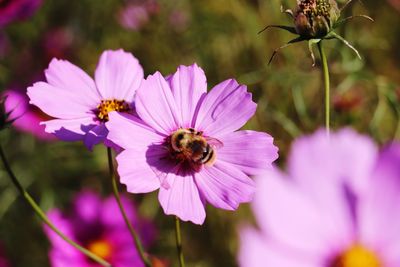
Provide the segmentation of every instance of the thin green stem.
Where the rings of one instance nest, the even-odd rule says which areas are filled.
[[[10,166],[3,150],[2,146],[0,144],[0,156],[6,171],[11,180],[14,185],[18,190],[28,204],[32,207],[34,211],[41,220],[61,238],[69,244],[90,258],[103,266],[107,267],[111,267],[111,264],[85,248],[79,245],[70,239],[66,236],[53,224],[35,201],[30,195],[22,186],[19,182],[12,170]]]
[[[184,254],[183,256],[182,243],[180,225],[180,221],[178,217],[176,215],[175,217],[175,228],[176,240],[176,244],[178,255],[180,266],[181,267],[185,267]]]
[[[325,126],[327,135],[329,136],[330,132],[330,84],[329,71],[327,59],[326,55],[322,46],[322,41],[318,42],[318,47],[321,58],[322,64],[322,68],[324,80],[325,96]]]
[[[122,203],[121,200],[117,183],[116,175],[115,174],[113,161],[112,152],[111,148],[107,148],[107,152],[109,169],[109,173],[112,180],[113,193],[118,204],[120,211],[133,239],[137,250],[142,260],[147,267],[152,267],[152,264],[145,252],[142,244],[138,235],[130,222],[129,218],[128,218]]]

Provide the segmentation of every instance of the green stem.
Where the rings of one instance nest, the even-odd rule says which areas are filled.
[[[2,147],[0,144],[0,156],[7,173],[9,176],[12,182],[18,190],[28,204],[32,207],[34,211],[41,220],[61,238],[69,244],[90,258],[103,266],[107,267],[111,267],[111,264],[106,261],[90,251],[79,245],[70,239],[66,236],[53,224],[35,201],[29,194],[22,186],[14,174],[8,162]]]
[[[325,126],[328,137],[330,133],[330,84],[329,71],[326,54],[325,53],[322,46],[322,41],[321,41],[319,42],[318,43],[318,47],[321,58],[322,64],[322,68],[324,80],[325,96]]]
[[[121,200],[117,183],[116,175],[115,174],[111,148],[107,148],[107,152],[109,169],[109,173],[111,177],[112,181],[113,192],[126,225],[127,226],[134,241],[137,250],[142,260],[147,267],[152,267],[152,264],[150,260],[147,256],[145,252],[142,244],[138,235],[130,222],[129,218],[128,218],[122,203]]]
[[[180,221],[178,217],[176,215],[175,218],[175,226],[176,240],[176,244],[178,255],[180,266],[181,267],[185,267],[184,257],[182,247],[182,243],[180,225]]]

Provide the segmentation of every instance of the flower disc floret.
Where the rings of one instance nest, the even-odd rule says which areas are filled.
[[[358,243],[350,248],[337,258],[330,267],[383,267],[376,253],[363,246]]]
[[[97,107],[96,113],[99,120],[103,122],[105,122],[109,120],[109,118],[108,113],[113,111],[122,112],[129,112],[130,110],[130,106],[126,101],[122,100],[118,100],[112,99],[114,100],[101,100],[101,102]]]
[[[109,241],[100,239],[92,242],[88,245],[88,250],[95,254],[96,255],[104,259],[109,259],[111,256],[113,252],[112,244]]]

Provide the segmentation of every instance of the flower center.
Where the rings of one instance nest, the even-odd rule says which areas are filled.
[[[114,111],[123,112],[127,112],[131,109],[130,108],[129,104],[123,100],[118,100],[112,99],[114,100],[101,100],[101,102],[97,107],[97,116],[99,120],[105,122],[109,120],[109,118],[108,113]]]
[[[167,138],[166,143],[167,149],[168,147],[170,157],[178,163],[187,164],[192,170],[199,171],[203,165],[212,166],[216,159],[216,152],[214,148],[210,143],[214,139],[203,136],[203,132],[194,130],[193,128],[181,128],[177,130]]]
[[[302,0],[299,4],[299,9],[310,18],[318,16],[322,16],[330,18],[329,17],[329,12],[331,7],[330,3],[326,0]]]
[[[112,247],[110,243],[104,240],[97,240],[93,242],[91,242],[88,246],[88,250],[100,257],[104,259],[109,259],[112,253]]]
[[[354,245],[337,258],[336,259],[331,267],[381,267],[383,266],[380,261],[377,255],[372,251],[360,245]]]

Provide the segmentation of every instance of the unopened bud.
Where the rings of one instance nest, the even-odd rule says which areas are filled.
[[[8,97],[3,95],[3,96],[0,97],[0,130],[2,130],[10,126],[15,120],[16,119],[11,119],[10,116],[12,112],[13,111],[6,111],[5,104],[7,98]]]

